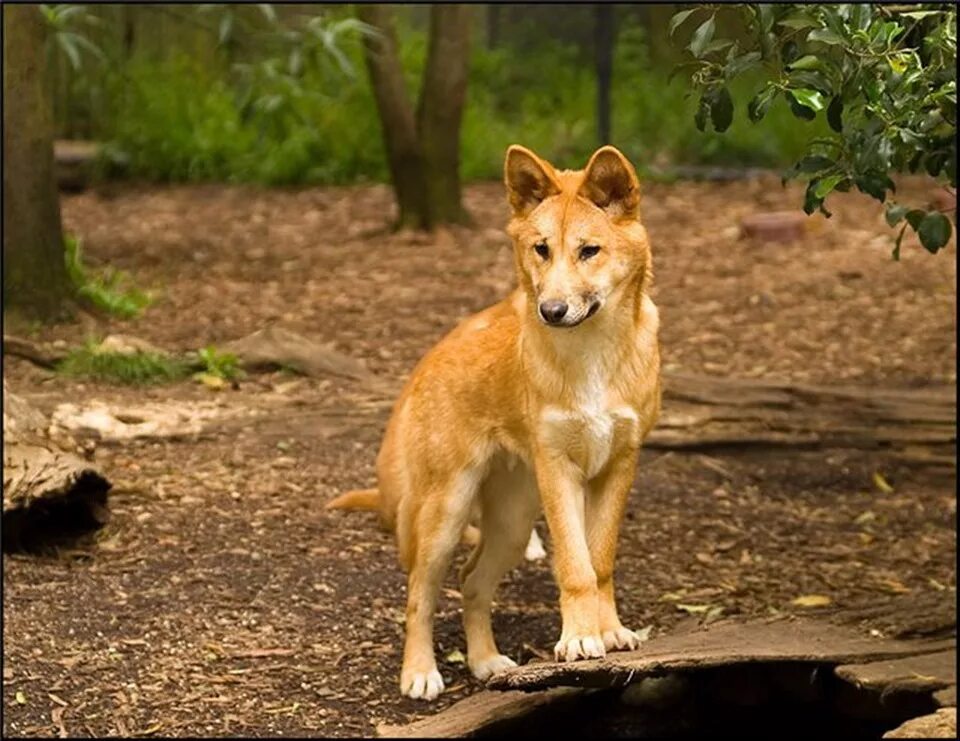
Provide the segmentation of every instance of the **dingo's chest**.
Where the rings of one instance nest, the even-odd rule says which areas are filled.
[[[613,455],[627,445],[639,444],[639,418],[636,410],[628,405],[605,406],[599,403],[586,403],[566,408],[553,405],[545,406],[540,416],[539,433],[542,444],[566,455],[582,470],[587,478],[593,478],[602,470]]]

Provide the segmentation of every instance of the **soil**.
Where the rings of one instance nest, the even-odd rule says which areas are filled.
[[[4,556],[3,735],[372,735],[378,723],[403,723],[446,706],[481,687],[452,652],[465,650],[454,573],[449,576],[437,619],[437,651],[449,690],[432,706],[399,697],[405,583],[391,538],[365,514],[327,513],[321,503],[345,489],[372,484],[374,459],[391,401],[341,379],[302,379],[281,371],[249,376],[235,388],[216,392],[192,381],[144,388],[120,387],[60,376],[6,357],[4,373],[11,387],[47,413],[64,401],[218,403],[234,420],[194,439],[100,444],[94,459],[113,482],[112,521],[91,540],[46,556]],[[88,335],[131,334],[173,351],[224,343],[275,323],[363,360],[376,375],[399,383],[423,353],[461,318],[499,299],[513,283],[502,186],[493,182],[468,186],[466,200],[478,226],[430,235],[390,233],[391,195],[385,186],[271,191],[225,186],[158,187],[111,185],[62,199],[65,226],[81,238],[89,262],[125,270],[159,297],[140,319],[125,321],[84,315],[77,322],[33,329],[32,339],[77,344]],[[717,618],[804,615],[891,637],[938,634],[956,623],[956,469],[909,466],[878,451],[793,451],[698,454],[644,452],[621,537],[616,586],[625,623],[658,635]],[[833,219],[812,218],[803,239],[786,245],[740,239],[739,218],[750,213],[797,208],[803,194],[769,176],[743,182],[648,184],[642,209],[654,249],[663,359],[666,369],[725,376],[908,387],[956,381],[956,247],[932,257],[908,236],[898,264],[889,259],[893,234],[876,203],[855,193],[832,196]],[[525,563],[509,575],[498,595],[494,625],[502,650],[521,662],[550,653],[560,627],[556,589],[546,562]],[[922,205],[934,195],[921,181],[904,181],[897,198]],[[829,598],[825,607],[801,607],[792,601],[811,594]]]

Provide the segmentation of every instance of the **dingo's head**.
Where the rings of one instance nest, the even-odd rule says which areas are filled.
[[[650,273],[650,254],[645,232],[639,220],[639,183],[633,166],[617,149],[608,145],[596,151],[583,171],[558,171],[525,147],[513,145],[506,152],[505,181],[513,214],[507,231],[513,239],[519,279],[540,320],[549,326],[572,327],[583,322],[611,303],[616,303],[631,285],[636,287]]]

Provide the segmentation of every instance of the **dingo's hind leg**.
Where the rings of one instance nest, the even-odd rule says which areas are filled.
[[[480,540],[461,572],[463,603],[463,617],[468,649],[468,664],[472,672],[478,679],[485,680],[492,675],[515,665],[513,661],[499,652],[493,635],[491,621],[491,604],[497,585],[508,570],[521,562],[530,537],[531,529],[539,511],[535,480],[524,465],[509,469],[503,461],[498,461],[492,468],[480,491],[481,517]]]
[[[415,699],[433,700],[443,691],[443,681],[436,664],[433,646],[433,624],[439,590],[464,527],[481,478],[480,469],[468,469],[455,477],[453,483],[425,494],[416,510],[401,507],[401,517],[411,521],[398,523],[398,532],[402,529],[411,537],[407,549],[410,562],[404,655],[400,684],[402,694]]]

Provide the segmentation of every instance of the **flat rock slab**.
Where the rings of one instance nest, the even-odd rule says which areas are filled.
[[[956,650],[948,650],[937,653],[864,663],[842,665],[835,668],[835,673],[841,678],[861,688],[874,689],[881,691],[903,690],[908,691],[930,691],[948,688],[956,685]]]
[[[487,684],[490,689],[531,691],[560,686],[604,688],[626,685],[647,675],[661,674],[669,670],[704,668],[744,663],[792,661],[841,664],[862,663],[955,650],[954,640],[933,642],[884,640],[864,636],[848,628],[800,620],[792,621],[781,620],[774,622],[736,623],[716,623],[692,633],[666,636],[652,640],[637,651],[613,653],[602,659],[564,663],[545,662],[528,664],[493,677]]]
[[[497,724],[525,715],[537,707],[580,692],[570,688],[557,688],[546,692],[531,694],[523,692],[496,692],[484,691],[463,699],[437,715],[425,718],[403,726],[382,724],[376,729],[379,737],[402,738],[437,738],[464,737],[488,730]]]
[[[941,707],[955,707],[957,703],[956,684],[947,688],[938,691],[934,693],[934,701]]]
[[[942,708],[935,713],[912,719],[883,735],[883,739],[894,738],[957,738],[957,723],[956,708]]]

